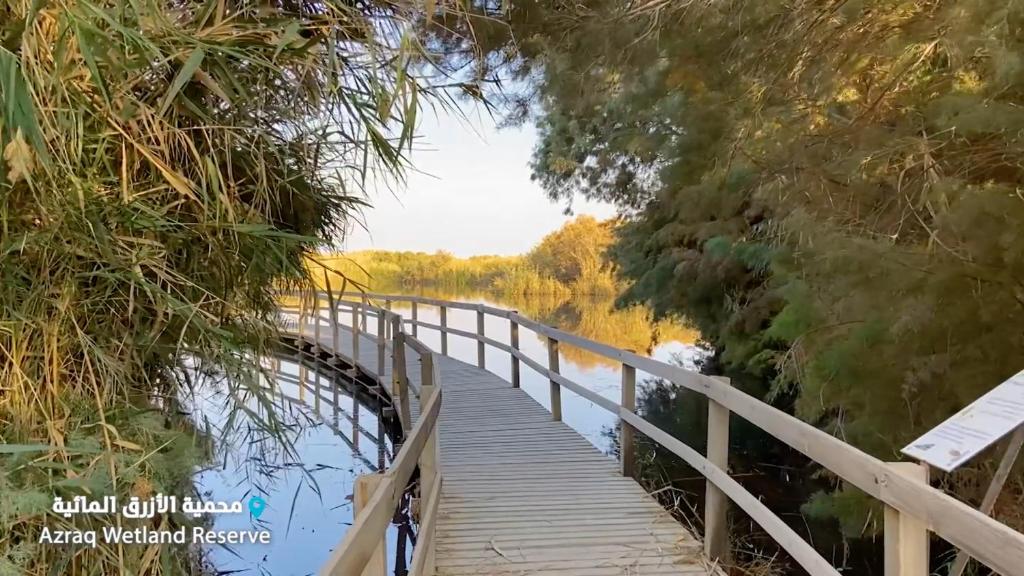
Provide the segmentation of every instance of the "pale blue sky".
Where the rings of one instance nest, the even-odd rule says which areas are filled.
[[[483,110],[467,108],[468,119],[430,111],[423,111],[418,132],[421,137],[411,158],[418,172],[410,173],[404,188],[394,192],[382,188],[370,197],[374,207],[365,211],[365,224],[369,231],[354,226],[343,245],[344,250],[378,249],[427,251],[445,250],[460,256],[480,254],[517,254],[526,252],[546,234],[557,229],[571,217],[563,215],[564,205],[551,202],[537,184],[531,182],[528,164],[536,139],[533,126],[497,130],[493,120]],[[574,214],[589,214],[601,218],[614,216],[612,205],[577,200],[573,204]]]

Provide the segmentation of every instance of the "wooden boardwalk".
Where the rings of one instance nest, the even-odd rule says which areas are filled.
[[[551,413],[522,390],[484,369],[447,357],[437,356],[444,398],[438,422],[443,482],[435,532],[436,575],[440,576],[623,576],[716,574],[720,572],[703,557],[700,543],[633,480],[622,476],[618,464],[563,422],[553,420]],[[364,372],[376,376],[391,391],[391,364],[379,376],[377,340],[360,334],[358,363]],[[353,356],[352,331],[339,326],[337,344],[329,330],[322,330],[318,341],[309,327],[303,337],[342,357]],[[410,348],[405,353],[409,383],[418,390],[420,383],[419,356]],[[410,402],[414,420],[420,407],[414,395]]]
[[[403,445],[385,472],[356,479],[354,522],[318,573],[322,576],[385,576],[387,570],[383,542],[387,528],[415,471],[419,470],[419,531],[409,568],[409,576],[618,576],[723,574],[717,563],[729,557],[728,506],[736,506],[761,527],[797,565],[813,576],[841,576],[841,572],[804,537],[729,474],[729,418],[740,417],[884,505],[884,560],[886,576],[928,576],[930,533],[1000,574],[1019,574],[1024,562],[1024,535],[928,484],[926,468],[914,462],[884,462],[729,385],[729,381],[694,372],[548,326],[513,311],[485,305],[412,296],[348,293],[346,302],[324,295],[282,294],[282,328],[311,342],[341,358],[355,360],[364,374],[376,378],[395,401],[406,432]],[[633,462],[633,435],[639,432],[705,476],[704,539],[702,546],[614,463],[560,420],[562,390],[587,399],[618,417],[625,463]],[[707,447],[703,454],[642,417],[635,409],[635,383],[638,370],[707,398]],[[621,401],[612,400],[559,373],[559,344],[586,350],[621,365]],[[535,371],[550,381],[551,413],[518,388],[521,366]],[[444,356],[449,336],[466,338],[477,343],[478,367]],[[511,383],[483,369],[487,349],[497,349],[511,356]],[[547,341],[548,363],[540,362],[518,349],[521,328]],[[447,314],[452,309],[476,314],[476,332],[447,325]],[[509,322],[508,343],[486,333],[488,316]],[[384,345],[360,332],[357,338],[341,322],[348,318],[384,337]],[[419,329],[441,334],[441,350],[433,350],[416,337]],[[436,307],[439,324],[418,320],[418,306]],[[409,319],[390,311],[395,303],[409,305]],[[305,324],[317,317],[316,329]]]

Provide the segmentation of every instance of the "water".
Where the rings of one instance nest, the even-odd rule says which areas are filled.
[[[359,388],[325,365],[292,356],[283,356],[263,362],[278,374],[270,398],[292,452],[286,451],[279,440],[257,424],[265,419],[267,407],[251,396],[231,395],[223,377],[206,377],[199,386],[194,401],[194,419],[217,439],[216,462],[196,474],[195,487],[205,500],[246,502],[251,495],[260,495],[268,504],[258,520],[247,513],[214,515],[211,528],[218,530],[269,530],[272,543],[225,546],[209,545],[202,551],[211,573],[287,575],[316,574],[353,521],[352,493],[356,476],[377,472],[389,462],[394,451],[388,432],[390,424],[380,416],[381,407]],[[393,565],[397,551],[398,529],[393,524],[388,535],[390,561]],[[252,411],[253,417],[237,411],[232,419],[232,406],[236,400]],[[309,388],[299,386],[300,377]]]

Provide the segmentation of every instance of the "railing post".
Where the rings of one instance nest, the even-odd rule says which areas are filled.
[[[485,319],[482,307],[477,309],[477,336],[478,334],[477,347],[478,365],[481,369],[486,367],[485,350],[486,352],[485,344],[482,339],[485,334]]]
[[[635,447],[634,428],[624,420],[620,419],[620,453],[622,474],[627,477],[632,477],[635,472]],[[621,377],[621,405],[623,409],[633,412],[636,407],[635,394],[636,368],[623,363]]]
[[[352,336],[353,340],[352,347],[352,362],[354,370],[358,363],[360,354],[360,345],[359,343],[361,331],[359,325],[359,309],[353,302],[352,309]]]
[[[884,576],[927,576],[929,572],[929,538],[927,525],[920,520],[886,505],[884,512]],[[923,483],[928,484],[928,471],[925,465],[907,462],[894,462],[889,464],[893,472]]]
[[[437,424],[431,432],[420,456],[420,476],[421,480],[420,495],[425,499],[431,492],[437,476],[438,461],[436,457],[438,447],[436,438]],[[436,391],[434,377],[435,373],[434,366],[434,359],[432,353],[421,356],[421,379],[420,398],[421,406],[425,406]],[[424,499],[421,503],[420,510],[425,510],[427,503]]]
[[[411,332],[413,337],[418,337],[418,306],[416,301],[411,301],[411,317],[412,321],[411,326]]]
[[[305,384],[307,377],[307,369],[304,362],[300,361],[298,371],[298,381],[299,379],[298,387],[299,397],[300,401],[304,401],[305,395]],[[283,395],[283,389],[282,392]]]
[[[422,554],[423,560],[421,565],[416,565],[416,553],[413,559],[416,573],[425,576],[434,575],[436,567],[435,536],[442,477],[439,438],[439,424],[436,420],[419,457],[420,481],[420,530],[416,544],[418,548],[417,553]],[[421,357],[421,406],[426,406],[435,395],[441,393],[440,373],[437,364],[437,354],[431,353]]]
[[[362,324],[364,328],[368,330],[368,322],[369,300],[367,294],[363,294],[361,298],[362,306]]]
[[[519,351],[519,323],[514,319],[510,317],[510,335],[511,357],[511,380],[513,388],[520,388],[520,361],[517,355]]]
[[[729,545],[727,512],[728,508],[728,498],[711,480],[706,480],[705,509],[705,535],[704,540],[705,554],[713,561],[718,560],[721,564],[728,561],[730,549]],[[708,402],[707,461],[728,473],[729,439],[729,428],[730,412],[726,407],[709,398]],[[721,382],[729,386],[729,379],[724,377],[714,377]]]
[[[553,420],[558,421],[562,421],[561,390],[560,385],[551,377],[549,381],[550,388],[551,410]],[[549,336],[547,340],[548,344],[548,364],[549,372],[555,374],[559,374],[559,344],[557,340]]]
[[[377,376],[382,379],[385,372],[386,358],[386,343],[387,339],[386,334],[387,328],[386,315],[383,309],[377,308],[377,343],[378,353]]]
[[[399,403],[400,419],[404,430],[408,432],[411,428],[411,416],[405,350],[405,335],[401,327],[402,317],[395,314],[392,319],[393,351],[392,356],[393,360],[392,371],[393,383],[392,390],[396,399]]]
[[[440,335],[441,341],[441,354],[447,356],[448,354],[448,345],[447,322],[447,306],[441,304],[440,309],[440,319],[441,331]]]
[[[393,322],[388,322],[387,325],[388,336],[386,337],[389,339],[394,339],[394,334],[392,331],[393,326]],[[390,313],[392,310],[392,304],[391,300],[386,299],[384,303],[385,305],[385,309]]]
[[[365,506],[385,477],[381,474],[369,474],[357,476],[355,484],[353,497],[354,513],[356,517]],[[386,576],[387,570],[387,560],[385,540],[386,536],[382,536],[378,545],[374,550],[367,564],[360,576]]]

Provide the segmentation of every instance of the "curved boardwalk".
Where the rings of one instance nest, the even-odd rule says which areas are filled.
[[[567,425],[552,419],[551,413],[522,390],[484,369],[447,357],[440,357],[439,367],[444,398],[439,420],[441,465],[444,475],[436,535],[436,574],[440,576],[638,576],[672,574],[687,575],[720,573],[702,556],[700,542],[686,530],[633,480],[622,476],[616,463]],[[353,354],[352,332],[341,326],[336,347],[329,330],[323,330],[319,340],[320,347],[347,358]],[[377,340],[360,334],[358,362],[364,372],[377,375]],[[412,386],[418,390],[420,377],[419,360],[415,352],[407,348],[408,377]],[[390,389],[390,361],[379,380]],[[316,339],[309,327],[302,333],[310,342]],[[412,400],[413,418],[418,414],[418,403]]]

